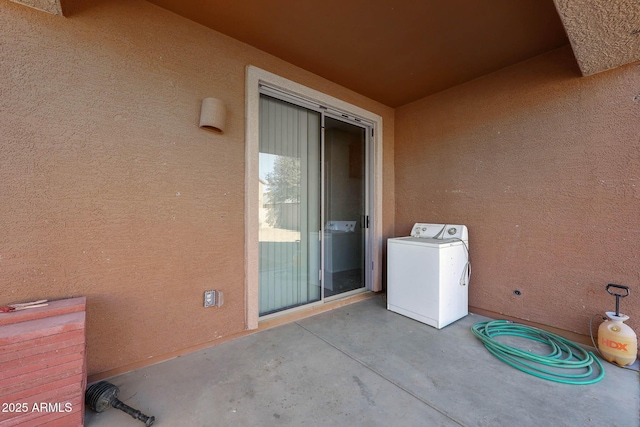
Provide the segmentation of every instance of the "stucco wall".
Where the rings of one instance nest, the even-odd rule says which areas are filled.
[[[413,222],[466,223],[469,229],[473,274],[469,290],[471,306],[587,335],[590,315],[614,309],[615,300],[604,291],[608,282],[631,286],[631,296],[622,301],[622,311],[632,316],[630,326],[640,330],[640,125],[640,68],[637,64],[582,78],[568,46],[397,109],[396,116],[395,176],[396,180],[396,235],[407,235]],[[513,294],[516,289],[521,291],[521,297]]]
[[[8,2],[0,4],[0,190],[0,304],[18,301],[87,296],[89,374],[99,373],[237,333],[245,328],[244,250],[245,66],[252,64],[381,115],[384,121],[384,236],[393,233],[393,137],[393,110],[262,52],[140,0],[78,2],[67,18],[56,17]],[[227,130],[221,135],[198,128],[200,102],[203,97],[222,98],[228,109]],[[224,307],[203,309],[203,290],[218,289],[225,293]]]
[[[583,74],[588,75],[610,69],[637,61],[640,57],[640,29],[638,25],[640,21],[640,2],[632,0],[554,0],[555,5],[573,49],[578,64]]]

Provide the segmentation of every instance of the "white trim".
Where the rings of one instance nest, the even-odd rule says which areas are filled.
[[[258,196],[259,190],[258,186],[259,118],[259,105],[260,83],[264,84],[287,93],[368,121],[373,124],[374,134],[372,139],[374,155],[373,197],[372,240],[372,257],[374,261],[371,287],[371,291],[380,291],[382,287],[382,169],[382,117],[364,109],[253,66],[249,65],[246,72],[246,87],[245,188],[245,307],[246,329],[256,329],[258,325],[259,310],[258,273],[258,211],[259,207]]]

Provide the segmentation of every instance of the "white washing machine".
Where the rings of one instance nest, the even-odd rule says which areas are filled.
[[[387,282],[387,309],[419,321],[439,329],[467,315],[468,311],[468,288],[471,270],[469,259],[468,232],[467,226],[461,225],[416,223],[411,232],[411,236],[388,239],[387,264],[388,269]]]

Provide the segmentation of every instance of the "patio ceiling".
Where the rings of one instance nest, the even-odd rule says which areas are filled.
[[[494,0],[488,1],[466,0],[326,0],[322,2],[299,0],[246,0],[240,1],[216,0],[148,0],[155,4],[271,54],[392,107],[397,107],[560,47],[569,43],[553,0]]]
[[[570,43],[582,75],[589,75],[640,60],[640,3],[636,0],[400,0],[327,0],[320,2],[305,0],[147,0],[154,4],[255,47],[389,106],[397,107],[520,62]],[[76,0],[11,0],[56,15],[72,15]]]

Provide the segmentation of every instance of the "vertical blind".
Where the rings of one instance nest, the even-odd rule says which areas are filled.
[[[266,96],[260,95],[259,171],[261,196],[259,242],[259,298],[260,316],[319,300],[321,296],[318,275],[320,260],[320,243],[318,234],[320,229],[320,113]]]

